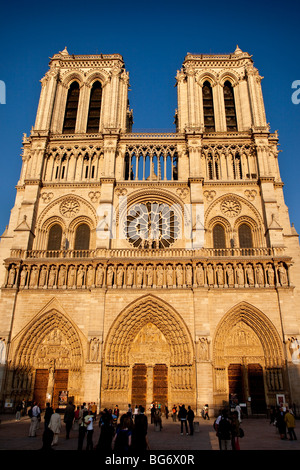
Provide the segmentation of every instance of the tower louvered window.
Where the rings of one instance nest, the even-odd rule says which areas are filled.
[[[102,96],[102,87],[100,82],[96,81],[93,85],[92,89],[91,89],[89,109],[87,127],[87,133],[99,133],[100,116]]]
[[[224,85],[224,96],[225,108],[225,112],[227,131],[236,131],[237,129],[237,123],[235,106],[234,95],[233,87],[229,81],[227,81]]]
[[[205,131],[210,132],[214,132],[215,130],[215,120],[214,116],[213,97],[212,90],[211,86],[209,82],[205,82],[202,89],[203,102],[204,122]]]
[[[59,250],[61,249],[62,235],[62,228],[59,224],[55,224],[50,228],[49,233],[48,239],[47,250]]]
[[[86,224],[82,224],[80,225],[79,225],[76,231],[74,249],[77,250],[87,250],[89,249],[90,239],[90,229],[88,225]]]
[[[219,224],[216,224],[213,229],[213,247],[216,249],[221,249],[226,247],[225,236],[225,231],[223,226]]]
[[[238,230],[239,238],[239,244],[240,248],[251,248],[253,247],[252,236],[252,232],[250,226],[246,224],[241,224]]]
[[[71,84],[68,93],[65,114],[63,129],[63,133],[68,134],[75,133],[76,122],[78,106],[79,96],[79,85],[76,81]]]

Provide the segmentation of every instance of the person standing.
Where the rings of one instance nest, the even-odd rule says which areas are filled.
[[[296,434],[295,431],[295,427],[296,423],[295,418],[291,411],[288,409],[284,417],[284,421],[285,421],[288,433],[290,437],[289,436],[289,440],[297,440]]]
[[[221,418],[218,425],[218,436],[220,440],[220,450],[231,450],[231,439],[232,435],[231,428],[231,423],[227,415],[227,413],[225,409],[222,413]]]
[[[194,413],[190,406],[188,406],[187,418],[189,425],[189,434],[192,435],[194,434]]]
[[[177,409],[176,405],[173,405],[172,412],[172,418],[174,422],[176,422],[177,416]]]
[[[16,407],[16,421],[20,421],[21,417],[22,404],[21,406],[20,402]]]
[[[82,450],[87,428],[85,419],[88,415],[88,411],[84,403],[80,411],[79,424],[78,441],[78,445],[77,450],[81,451]]]
[[[53,413],[53,409],[50,405],[50,403],[47,403],[46,406],[46,408],[44,416],[44,425],[45,429],[47,428],[50,422],[50,419]]]
[[[97,443],[96,449],[103,452],[105,454],[112,452],[112,440],[114,436],[114,427],[112,423],[112,420],[108,412],[103,412],[101,417],[99,421],[100,433],[98,444]]]
[[[29,437],[36,437],[36,432],[39,427],[39,423],[40,415],[41,411],[39,406],[40,405],[35,402],[34,401],[33,406],[31,412],[31,423],[29,431]]]
[[[180,407],[178,415],[178,419],[180,420],[181,424],[181,435],[183,435],[183,426],[185,426],[186,434],[187,435],[188,435],[187,418],[187,411],[184,404],[181,406]]]
[[[165,405],[165,414],[167,420],[169,415],[169,410],[167,405]]]
[[[140,453],[149,450],[148,433],[148,421],[147,417],[144,413],[145,411],[144,407],[140,405],[139,408],[139,412],[136,416],[132,439],[132,445],[135,452]]]
[[[70,433],[74,419],[74,407],[71,401],[69,401],[64,414],[64,422],[66,426],[66,439],[69,439],[70,437]]]
[[[93,435],[94,431],[93,424],[93,413],[91,409],[90,409],[88,413],[88,415],[86,415],[84,419],[86,427],[87,437],[87,443],[86,450],[93,450]]]
[[[59,413],[59,409],[58,407],[52,415],[51,414],[50,421],[48,427],[53,433],[52,446],[56,446],[58,443],[59,436],[61,429],[61,417]]]
[[[240,427],[239,416],[237,411],[234,411],[232,415],[231,426],[231,436],[232,450],[240,450],[239,438],[240,434]]]

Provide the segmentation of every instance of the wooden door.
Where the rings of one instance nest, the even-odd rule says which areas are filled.
[[[34,389],[33,400],[38,403],[39,403],[41,408],[44,409],[46,404],[46,395],[47,391],[49,374],[49,370],[47,369],[37,369],[36,371],[35,384]]]
[[[147,379],[147,368],[145,364],[134,364],[132,371],[132,395],[131,402],[133,409],[137,404],[137,406],[141,405],[146,408]]]
[[[163,407],[168,404],[168,367],[164,364],[155,364],[153,372],[153,401],[158,403]]]
[[[243,385],[243,374],[242,365],[240,364],[230,364],[228,368],[228,373],[229,391],[229,395],[234,401],[241,402],[244,400]]]
[[[54,409],[61,405],[62,407],[68,404],[67,403],[61,403],[60,400],[60,396],[61,392],[67,392],[68,388],[68,370],[65,370],[59,369],[55,371],[55,378],[53,394],[53,398],[52,405]]]
[[[248,364],[248,374],[249,394],[251,398],[251,409],[253,414],[262,414],[266,413],[266,407],[265,394],[263,374],[263,367],[259,364]]]

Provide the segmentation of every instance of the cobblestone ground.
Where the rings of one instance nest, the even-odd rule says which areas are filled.
[[[180,422],[175,423],[170,419],[163,418],[163,429],[159,432],[155,431],[154,425],[149,424],[149,430],[148,434],[151,451],[180,451],[219,450],[218,442],[213,427],[213,419],[207,421],[197,417],[195,421],[199,422],[199,431],[192,436],[180,434]],[[286,450],[290,451],[295,450],[300,451],[300,430],[299,433],[299,440],[293,441],[285,440],[281,440],[277,431],[276,427],[270,424],[268,420],[262,418],[258,419],[245,419],[242,424],[245,436],[240,442],[241,450]],[[20,421],[16,421],[13,415],[2,415],[0,427],[0,450],[4,451],[21,450],[40,450],[42,446],[43,422],[43,416],[36,438],[27,437],[30,425],[30,419],[24,416]],[[55,451],[64,450],[77,450],[77,444],[78,432],[72,430],[69,441],[65,437],[65,425],[62,423],[62,430]],[[96,446],[99,436],[99,430],[98,421],[96,421],[94,427],[94,436],[93,441]]]

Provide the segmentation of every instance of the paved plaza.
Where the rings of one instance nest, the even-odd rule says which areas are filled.
[[[163,428],[160,432],[155,431],[153,424],[149,424],[149,430],[148,434],[151,451],[197,451],[219,451],[218,441],[215,432],[213,429],[213,419],[207,420],[200,418],[194,420],[199,423],[199,430],[192,436],[180,435],[180,422],[174,422],[170,419],[163,418]],[[242,427],[245,433],[245,437],[240,440],[240,444],[241,450],[267,450],[271,451],[280,450],[285,451],[300,450],[300,439],[295,441],[281,440],[277,431],[276,427],[270,424],[269,420],[263,418],[255,419],[249,419],[243,420]],[[22,417],[20,421],[15,421],[14,415],[2,415],[0,427],[0,450],[5,451],[41,450],[42,446],[42,436],[44,427],[43,416],[36,438],[28,437],[28,433],[30,425],[30,421],[29,417]],[[63,422],[58,444],[55,448],[56,452],[61,450],[68,451],[76,451],[77,447],[78,431],[71,431],[70,440],[65,439],[65,426]],[[94,425],[94,435],[93,440],[95,446],[97,444],[99,436],[99,421],[97,420]],[[298,420],[295,428],[297,433]],[[150,423],[149,416],[147,421]]]

